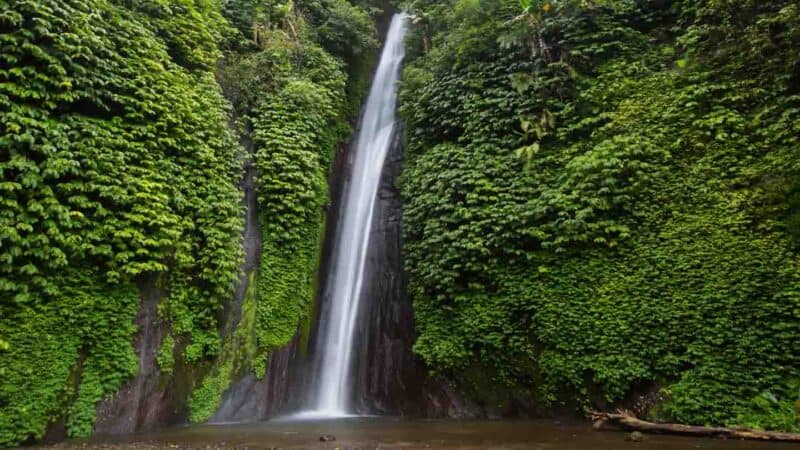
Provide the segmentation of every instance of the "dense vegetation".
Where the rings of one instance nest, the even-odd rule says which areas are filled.
[[[414,0],[407,5],[414,14],[401,95],[409,161],[402,178],[407,262],[419,333],[415,349],[433,371],[492,408],[511,410],[512,399],[530,399],[543,408],[626,405],[644,395],[655,419],[800,431],[800,6],[792,0]],[[328,196],[327,177],[334,149],[349,137],[377,44],[370,5],[344,0],[0,0],[0,446],[39,439],[53,424],[63,422],[70,437],[92,432],[97,404],[137,374],[136,321],[144,300],[158,300],[158,326],[167,330],[155,357],[164,387],[179,376],[191,392],[183,405],[190,421],[211,418],[229,384],[248,371],[264,377],[268,352],[287,343],[309,320]],[[247,167],[254,171],[262,245],[258,266],[242,274],[244,213],[241,184]],[[243,278],[248,285],[238,314],[231,314],[235,287]]]
[[[601,406],[632,401],[637,394],[657,392],[650,416],[687,423],[744,425],[769,429],[800,430],[800,164],[800,13],[797,2],[740,0],[594,0],[416,0],[409,6],[415,15],[400,107],[407,124],[408,160],[402,183],[405,205],[406,253],[419,335],[415,348],[433,370],[491,406],[516,398],[533,398],[541,405]]]
[[[222,2],[207,0],[0,0],[0,297],[0,446],[41,437],[49,425],[62,419],[72,437],[91,433],[97,401],[117,390],[138,371],[132,344],[140,299],[138,289],[153,282],[164,295],[158,306],[160,320],[170,328],[157,357],[163,376],[169,378],[178,359],[187,367],[198,367],[191,414],[196,421],[209,417],[235,372],[252,368],[263,376],[265,353],[289,340],[311,302],[323,207],[327,200],[327,168],[334,145],[346,137],[359,82],[358,77],[347,78],[376,44],[372,21],[364,8],[339,0],[292,2],[241,0]],[[242,265],[243,210],[240,187],[243,163],[251,158],[256,167],[264,246],[256,290],[248,293],[239,329],[222,339],[222,307],[231,300]],[[238,142],[254,142],[251,150]]]
[[[215,312],[229,297],[240,266],[241,211],[237,185],[240,169],[239,148],[226,124],[226,105],[210,71],[218,55],[215,39],[221,32],[219,14],[193,7],[167,12],[155,2],[139,2],[135,8],[100,0],[2,2],[2,67],[0,89],[0,168],[2,179],[1,292],[0,337],[8,346],[0,355],[0,443],[13,443],[41,434],[53,418],[63,414],[71,434],[84,436],[92,429],[95,403],[136,373],[137,361],[131,344],[138,303],[135,282],[152,273],[162,273],[161,282],[169,295],[163,300],[163,317],[173,323],[176,334],[188,336],[186,359],[195,360],[218,351]]]
[[[256,184],[262,240],[261,258],[258,272],[250,275],[249,289],[243,307],[243,316],[238,328],[225,342],[216,366],[191,397],[191,421],[205,421],[211,417],[231,380],[251,368],[259,378],[265,376],[268,352],[289,343],[301,325],[306,330],[310,319],[324,225],[324,207],[328,202],[328,172],[335,145],[348,139],[352,119],[363,88],[367,56],[377,45],[373,23],[363,8],[339,0],[326,2],[276,3],[242,1],[230,3],[226,12],[232,22],[241,24],[235,41],[238,51],[224,59],[219,70],[221,85],[232,102],[238,127],[243,130],[253,147],[252,162],[257,172]]]

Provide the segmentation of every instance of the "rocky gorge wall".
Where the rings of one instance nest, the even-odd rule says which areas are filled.
[[[346,2],[349,35],[310,29],[332,12],[314,3],[305,4],[262,35],[249,35],[258,18],[243,2],[229,2],[222,11],[210,6],[203,13],[210,27],[232,19],[240,34],[227,29],[197,37],[210,50],[199,65],[174,41],[187,32],[184,14],[169,20],[158,12],[96,0],[90,2],[42,0],[10,7],[22,18],[36,17],[51,9],[62,36],[107,34],[115,38],[107,42],[92,41],[93,63],[113,58],[115,79],[126,81],[132,66],[138,77],[95,98],[92,86],[107,73],[92,65],[76,68],[62,53],[65,74],[87,74],[59,85],[68,91],[57,105],[46,102],[33,107],[18,93],[6,98],[15,109],[2,113],[8,127],[33,127],[24,115],[43,110],[41,142],[65,152],[56,160],[75,168],[40,179],[44,195],[69,210],[75,226],[61,230],[63,249],[36,240],[40,224],[32,217],[29,229],[14,242],[2,241],[2,257],[19,254],[0,278],[12,282],[16,303],[0,301],[0,444],[58,440],[95,434],[122,434],[189,422],[262,420],[301,405],[313,370],[315,326],[327,305],[323,291],[318,306],[312,304],[328,265],[338,217],[338,201],[350,163],[346,138],[359,98],[359,83],[369,79],[368,49],[377,47],[372,19],[361,9]],[[410,352],[415,330],[402,267],[400,205],[394,183],[403,163],[399,132],[385,169],[377,207],[366,293],[371,300],[359,328],[358,410],[398,414],[455,415],[462,409],[446,390],[426,380],[424,369]],[[32,173],[53,161],[13,133],[1,146],[22,155]],[[28,20],[4,24],[21,42],[30,41],[46,55],[54,43]],[[2,175],[15,191],[16,204],[1,211],[4,217],[20,217],[14,208],[36,203],[19,187],[24,173],[12,167]],[[119,139],[97,140],[94,127],[120,123]],[[25,83],[36,88],[37,66],[26,67]],[[117,103],[124,93],[133,110],[129,114]],[[71,145],[61,139],[62,125],[72,131]],[[92,97],[96,107],[74,100],[82,95]],[[131,41],[143,54],[127,55]],[[41,258],[43,249],[65,258]],[[347,46],[355,39],[361,44],[360,53]],[[98,11],[114,20],[93,21]],[[82,192],[98,202],[88,202],[73,193]],[[15,53],[13,46],[3,46],[3,55]],[[145,89],[156,82],[159,91]],[[49,277],[27,273],[35,269]]]
[[[477,406],[463,401],[447,384],[430,379],[422,362],[412,351],[415,335],[413,308],[408,294],[402,247],[402,204],[397,182],[403,167],[403,125],[398,123],[392,145],[385,161],[375,205],[362,294],[364,299],[356,332],[355,403],[358,410],[367,413],[401,414],[428,417],[456,417],[477,416],[480,412]]]
[[[403,164],[403,129],[399,125],[384,166],[375,207],[362,294],[365,298],[356,331],[355,394],[354,404],[358,412],[373,414],[408,415],[428,417],[478,417],[486,414],[478,405],[465,401],[447,384],[430,379],[424,366],[411,350],[415,336],[412,306],[407,292],[402,253],[402,206],[397,183]],[[302,338],[300,329],[292,342],[270,354],[267,372],[264,378],[258,379],[251,373],[244,374],[225,394],[211,422],[255,421],[297,411],[307,404],[311,394],[307,389],[314,375],[314,363],[318,356],[316,325],[308,337]],[[318,279],[319,291],[314,324],[324,319],[329,297],[325,289],[327,268],[330,263],[339,220],[341,199],[346,183],[346,177],[352,167],[353,145],[339,146],[334,159],[329,182],[332,201],[327,210],[327,226]]]
[[[189,420],[190,413],[188,404],[193,385],[208,372],[208,367],[194,368],[185,364],[176,364],[171,374],[163,374],[157,361],[160,344],[169,330],[168,324],[158,317],[157,306],[164,294],[157,286],[155,277],[141,283],[139,312],[136,321],[138,329],[134,344],[139,363],[139,372],[116,393],[100,402],[97,407],[97,419],[94,426],[94,434],[122,434],[153,429],[167,425],[185,423]],[[244,252],[243,271],[232,298],[224,307],[221,334],[224,338],[232,334],[242,319],[242,307],[249,290],[254,288],[251,283],[253,275],[257,270],[261,254],[261,235],[254,179],[255,171],[251,160],[246,160],[241,188],[244,193],[245,223],[242,240]],[[241,140],[243,146],[252,155],[253,144],[246,133]]]
[[[796,1],[529,2],[525,9],[515,0],[489,0],[443,9],[439,3],[414,2],[419,25],[410,31],[399,109],[407,127],[406,165],[402,182],[406,258],[418,332],[415,349],[428,365],[486,403],[499,404],[509,398],[530,398],[549,412],[564,406],[574,415],[588,407],[612,409],[640,396],[654,400],[641,417],[666,422],[800,431],[796,403],[800,398],[799,306],[798,197],[800,178],[797,161],[800,15]]]

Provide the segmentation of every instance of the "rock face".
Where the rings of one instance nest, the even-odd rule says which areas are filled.
[[[448,385],[428,379],[423,363],[411,352],[414,336],[413,310],[407,293],[402,254],[402,203],[396,183],[403,166],[402,130],[399,126],[384,166],[374,212],[363,292],[365,297],[356,332],[356,348],[354,405],[360,413],[410,415],[432,417],[475,417],[484,414],[476,405],[462,401]],[[315,326],[307,348],[302,348],[299,334],[286,346],[272,352],[265,378],[260,381],[249,374],[234,382],[225,395],[212,422],[248,421],[262,420],[302,408],[313,393],[307,392],[319,353]],[[318,324],[328,308],[326,286],[327,268],[332,260],[332,249],[337,230],[341,200],[347,174],[352,166],[352,155],[347,146],[341,146],[336,153],[329,187],[333,201],[329,207],[325,243],[321,260],[317,311],[314,323]]]
[[[402,169],[401,133],[396,132],[394,142],[387,155],[376,199],[362,290],[363,302],[355,338],[357,362],[354,372],[356,376],[356,406],[368,412],[388,412],[401,411],[410,413],[420,405],[419,396],[424,379],[420,366],[410,351],[413,340],[413,313],[406,291],[406,283],[401,252],[402,246],[402,208],[400,194],[396,186],[396,180]]]
[[[362,293],[365,300],[359,318],[356,339],[357,362],[354,372],[356,376],[355,405],[360,412],[429,416],[448,416],[461,417],[478,415],[479,409],[460,400],[448,386],[429,379],[423,364],[411,351],[415,336],[413,309],[407,292],[402,250],[402,203],[397,181],[403,166],[402,126],[398,124],[393,143],[385,162],[375,206]]]
[[[237,286],[233,300],[224,308],[222,324],[224,324],[223,337],[234,331],[236,325],[241,321],[242,308],[246,294],[249,288],[250,275],[258,269],[261,253],[262,244],[255,179],[256,170],[251,159],[245,165],[245,173],[242,183],[246,212],[243,244],[244,248],[244,258],[243,273]],[[254,151],[253,145],[249,137],[249,132],[242,137],[242,143],[251,155]]]
[[[475,417],[485,414],[476,405],[462,401],[448,385],[428,379],[423,363],[410,351],[414,340],[413,310],[406,289],[402,252],[402,202],[396,184],[403,162],[402,129],[399,125],[384,166],[375,208],[363,292],[365,299],[357,327],[354,405],[359,412],[437,417]],[[119,434],[145,430],[167,425],[187,422],[188,412],[187,403],[193,382],[200,374],[192,372],[177,361],[171,377],[163,381],[156,360],[156,355],[167,328],[158,322],[157,305],[163,294],[157,289],[155,278],[141,282],[141,305],[137,322],[139,330],[135,346],[139,361],[139,374],[112,397],[98,405],[95,434]],[[314,372],[316,331],[312,331],[308,348],[302,347],[299,334],[286,346],[271,353],[266,376],[258,380],[249,371],[227,390],[211,422],[259,421],[302,408],[311,394],[306,391]],[[252,271],[257,270],[261,246],[256,197],[253,182],[254,168],[247,167],[243,183],[247,213],[244,241],[245,249],[244,273],[234,297],[223,313],[223,335],[230,333],[241,318],[242,305]],[[327,213],[328,223],[321,262],[316,323],[326,310],[326,269],[330,264],[345,181],[352,165],[350,148],[344,144],[337,149],[329,182],[332,201]]]
[[[303,360],[297,356],[298,343],[299,339],[295,337],[289,344],[279,350],[273,351],[269,358],[267,374],[263,379],[256,379],[250,370],[239,381],[234,381],[224,395],[217,411],[210,421],[211,423],[244,422],[264,420],[288,410],[289,402],[294,399],[292,387],[302,372],[296,369],[303,364]]]
[[[139,359],[139,373],[135,378],[127,383],[112,397],[103,401],[98,405],[94,433],[99,434],[120,434],[149,429],[185,420],[186,412],[179,404],[180,388],[174,380],[166,386],[160,386],[160,372],[155,359],[162,339],[166,331],[164,326],[158,322],[157,305],[163,294],[156,287],[155,279],[148,279],[140,283],[141,298],[139,312],[136,320],[139,330],[134,346]]]
[[[215,423],[264,420],[299,408],[303,405],[306,394],[305,386],[309,383],[313,352],[309,355],[306,348],[301,348],[301,337],[298,333],[287,345],[270,353],[266,374],[263,379],[256,379],[251,372],[239,380],[234,380],[230,388],[224,393],[220,406],[211,421]],[[345,176],[348,172],[348,150],[349,146],[345,144],[337,147],[329,180],[329,190],[332,200],[326,213],[327,218],[323,252],[320,259],[320,279],[318,286],[325,286],[325,269],[330,262],[331,243],[336,234],[336,227],[341,193],[343,188]],[[322,289],[319,289],[318,297],[322,295]]]
[[[213,423],[255,421],[274,416],[285,404],[288,399],[288,380],[292,379],[290,368],[290,364],[299,360],[296,356],[298,340],[296,336],[288,345],[271,353],[268,362],[267,377],[259,380],[249,371],[240,379],[233,382],[228,390],[224,393],[217,411],[209,421]],[[245,272],[237,290],[237,294],[230,308],[226,308],[228,333],[232,331],[241,319],[242,304],[248,288],[249,275],[258,269],[261,253],[261,236],[258,219],[257,198],[253,181],[255,169],[248,166],[245,187],[247,210],[247,217],[245,237]]]
[[[262,379],[257,379],[249,370],[241,379],[233,381],[229,389],[224,393],[217,411],[209,421],[213,423],[255,421],[272,417],[284,410],[287,403],[291,398],[290,394],[291,380],[297,378],[294,374],[299,371],[296,366],[303,363],[302,359],[297,357],[299,341],[298,335],[283,348],[271,352],[268,363],[267,375]],[[249,166],[246,179],[250,180],[245,186],[248,213],[245,237],[245,272],[228,315],[232,319],[227,322],[232,329],[240,322],[242,305],[248,286],[249,274],[258,269],[261,253],[261,236],[258,219],[257,198],[253,181],[255,169]],[[248,233],[253,224],[252,237]],[[252,149],[252,144],[247,148]],[[253,245],[252,249],[247,247]]]
[[[163,379],[156,361],[156,356],[163,338],[168,331],[166,325],[159,322],[157,306],[163,295],[156,285],[157,281],[154,277],[139,282],[141,301],[136,323],[139,329],[134,346],[139,359],[139,371],[136,377],[127,383],[113,396],[101,402],[97,408],[97,418],[94,429],[94,434],[120,434],[151,429],[167,425],[188,422],[188,402],[194,380],[200,376],[177,360],[170,377]],[[244,271],[231,302],[226,305],[221,318],[223,337],[232,332],[241,318],[243,300],[249,286],[250,274],[257,268],[261,250],[261,239],[258,218],[257,200],[254,183],[255,168],[248,162],[242,182],[246,212],[244,236]],[[242,144],[252,152],[252,144],[245,133]]]

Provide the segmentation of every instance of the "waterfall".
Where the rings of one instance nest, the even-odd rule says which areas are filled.
[[[360,306],[364,271],[375,200],[384,163],[394,133],[397,83],[404,54],[405,14],[396,14],[392,19],[376,73],[371,86],[357,135],[353,165],[343,195],[342,210],[326,290],[329,294],[329,307],[320,318],[319,349],[317,371],[311,387],[310,410],[300,414],[305,416],[328,417],[346,416],[350,412],[350,399],[353,385],[351,373],[355,330]]]

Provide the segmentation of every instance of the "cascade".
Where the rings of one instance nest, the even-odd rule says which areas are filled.
[[[396,119],[397,83],[404,54],[405,14],[396,14],[391,21],[386,40],[367,100],[357,135],[353,165],[346,183],[338,232],[333,249],[334,253],[328,276],[329,307],[319,319],[320,327],[318,334],[319,349],[306,410],[299,415],[310,417],[339,417],[351,414],[352,370],[354,350],[354,336],[360,308],[361,297],[370,231],[372,225],[375,202],[385,158],[393,137]]]

